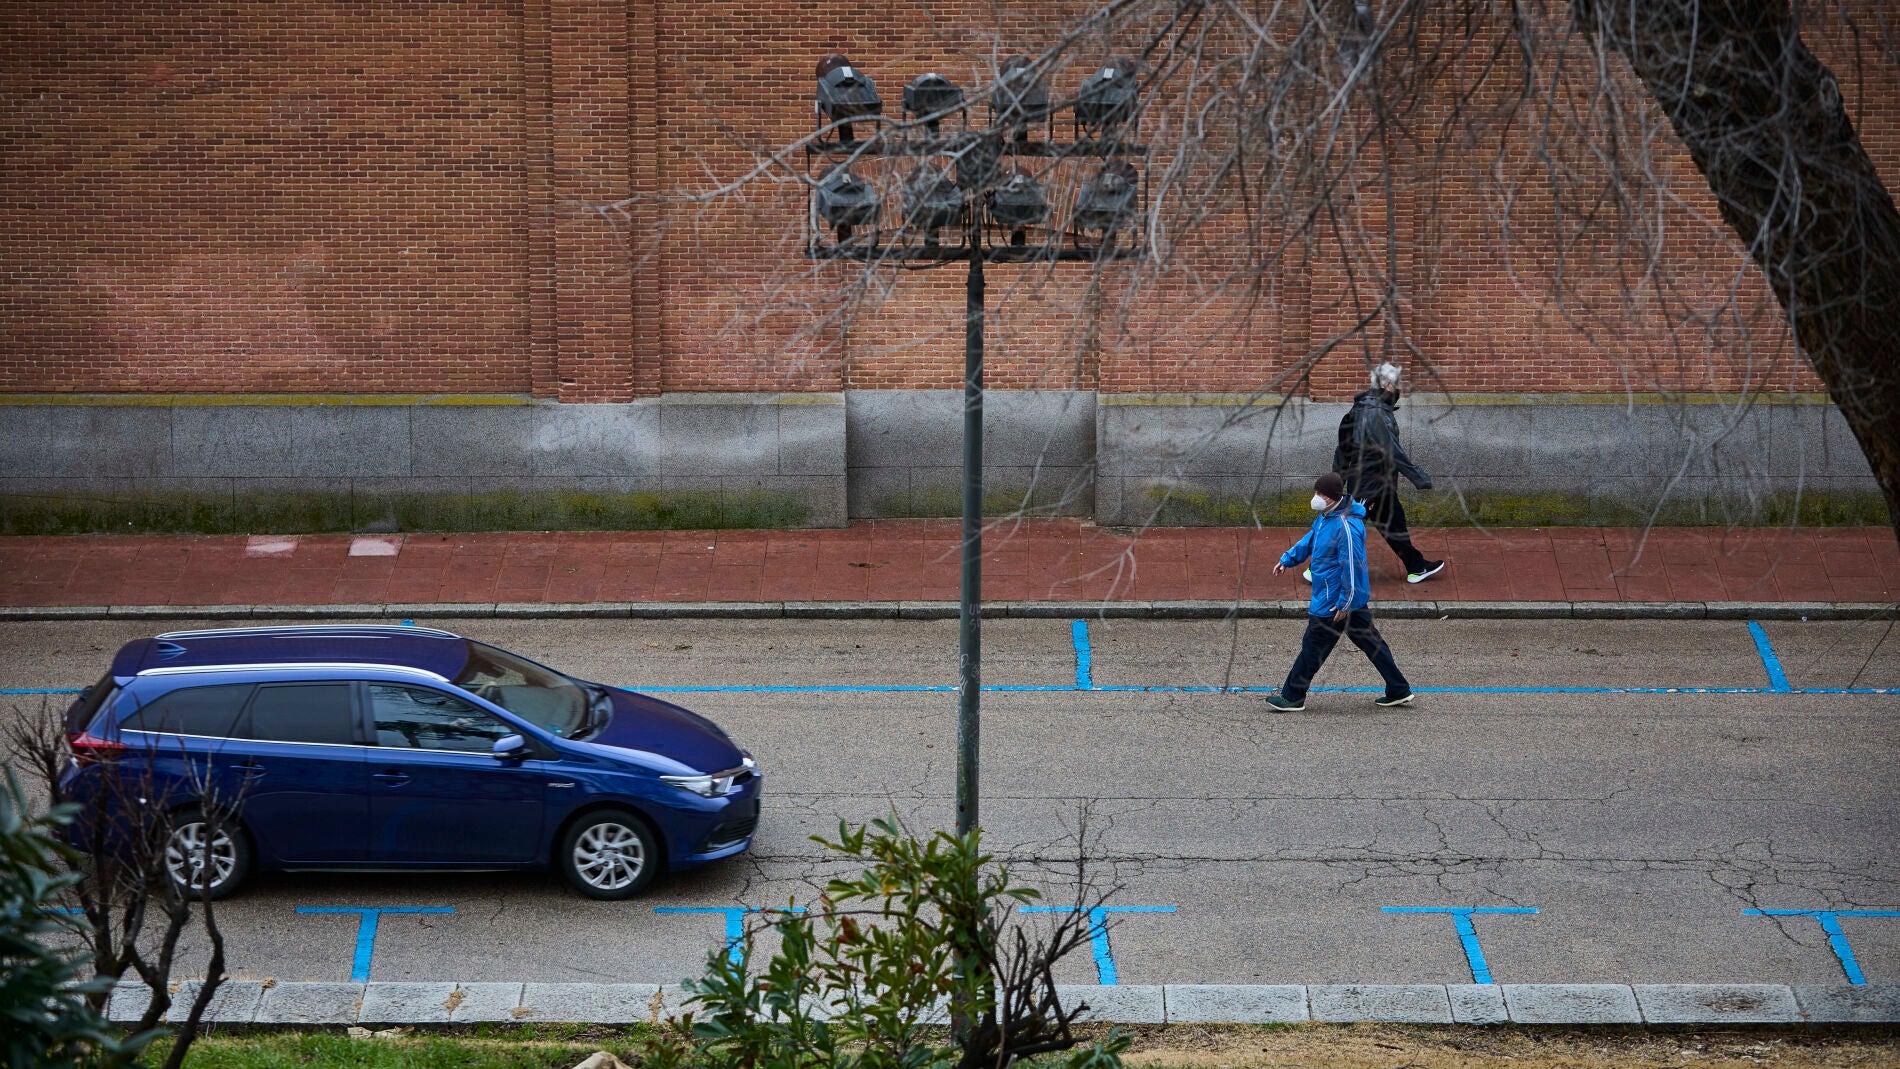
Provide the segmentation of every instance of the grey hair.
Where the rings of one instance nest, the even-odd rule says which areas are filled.
[[[1379,365],[1372,370],[1372,384],[1376,388],[1389,390],[1395,388],[1402,375],[1402,369],[1394,364],[1387,362]]]

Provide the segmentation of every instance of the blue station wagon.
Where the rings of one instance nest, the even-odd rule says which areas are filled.
[[[337,625],[178,631],[129,642],[67,712],[66,727],[73,757],[63,777],[66,793],[98,819],[133,793],[171,808],[164,859],[171,879],[194,894],[224,897],[256,870],[467,870],[555,867],[582,896],[621,900],[641,893],[661,870],[682,869],[742,853],[750,844],[759,816],[760,773],[756,761],[710,721],[670,702],[574,678],[497,647],[426,627]],[[138,792],[104,789],[130,768],[142,778]]]

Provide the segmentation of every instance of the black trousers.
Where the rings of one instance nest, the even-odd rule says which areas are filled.
[[[1342,634],[1363,652],[1383,677],[1387,697],[1396,697],[1410,692],[1410,685],[1397,666],[1389,647],[1375,626],[1369,608],[1349,612],[1346,621],[1334,622],[1330,617],[1309,615],[1301,650],[1281,690],[1283,696],[1294,701],[1303,700],[1314,676],[1333,650]]]
[[[1403,508],[1394,486],[1389,484],[1376,490],[1365,493],[1359,497],[1366,509],[1368,525],[1376,528],[1400,559],[1408,574],[1423,571],[1427,560],[1412,542]]]

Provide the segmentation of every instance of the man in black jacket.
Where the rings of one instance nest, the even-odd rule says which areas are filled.
[[[1401,368],[1385,362],[1372,371],[1373,388],[1356,396],[1353,406],[1341,421],[1333,466],[1344,478],[1347,492],[1365,505],[1367,526],[1375,527],[1402,561],[1410,583],[1420,583],[1443,570],[1445,560],[1428,560],[1412,543],[1405,515],[1397,494],[1397,479],[1401,475],[1423,491],[1432,488],[1430,476],[1414,464],[1399,445],[1395,414]]]

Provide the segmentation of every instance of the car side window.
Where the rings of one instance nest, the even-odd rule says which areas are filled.
[[[120,730],[224,738],[238,734],[238,723],[246,701],[254,688],[252,684],[228,684],[183,688],[169,692],[144,705],[119,723]]]
[[[353,727],[351,688],[347,683],[261,685],[250,708],[250,737],[266,741],[351,745],[355,743]]]
[[[519,730],[467,701],[433,689],[371,682],[368,686],[377,746],[441,751],[490,753],[496,741]]]

